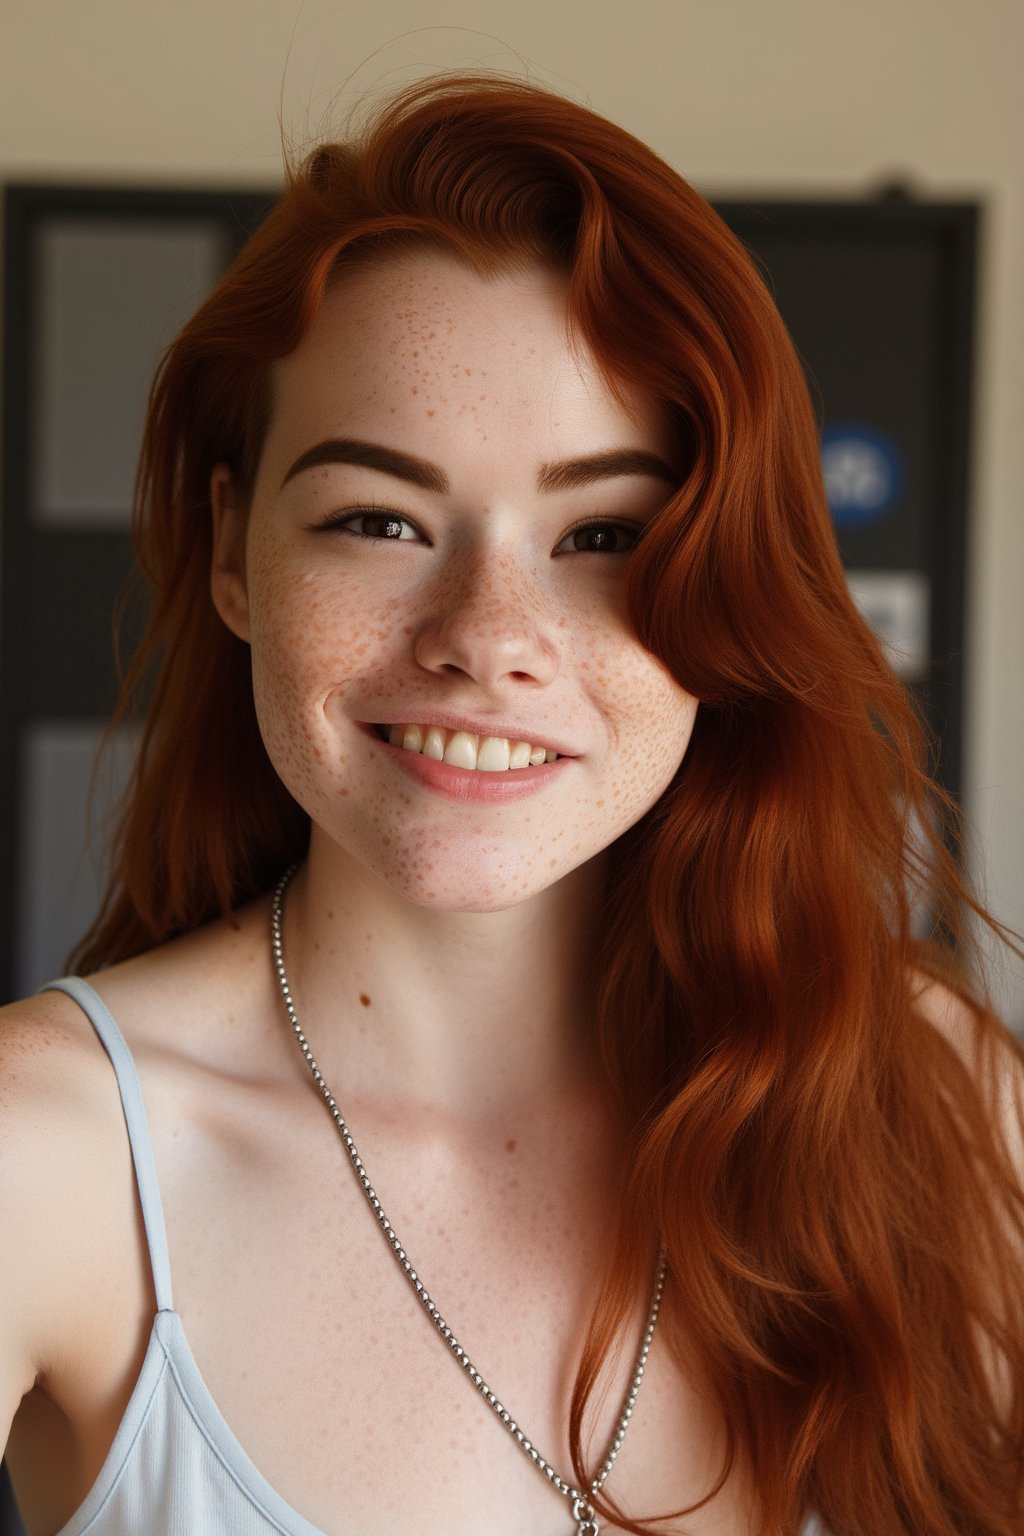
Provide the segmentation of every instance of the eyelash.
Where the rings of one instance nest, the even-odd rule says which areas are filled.
[[[335,531],[371,542],[386,543],[413,542],[396,538],[387,538],[361,532],[345,525],[364,517],[385,519],[389,521],[402,523],[420,532],[413,520],[394,512],[393,508],[368,502],[355,511],[351,511],[318,525],[316,531]],[[589,554],[608,553],[618,555],[628,554],[634,548],[642,530],[628,524],[608,519],[591,519],[581,521],[569,528],[559,542],[563,543],[567,538],[584,529],[615,529],[632,536],[634,541],[628,549],[614,549],[609,551],[591,550],[576,550],[572,553]]]

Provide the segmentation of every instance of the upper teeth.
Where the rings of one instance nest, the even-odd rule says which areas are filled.
[[[443,728],[409,723],[389,726],[389,743],[461,768],[485,771],[508,771],[555,760],[558,754],[553,750],[533,746],[526,741],[511,741],[506,738],[484,737],[462,731],[449,731]]]

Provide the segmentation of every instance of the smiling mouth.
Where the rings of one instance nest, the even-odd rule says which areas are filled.
[[[380,739],[404,750],[422,755],[465,770],[498,773],[527,768],[558,760],[558,752],[523,741],[512,741],[506,738],[480,736],[462,731],[448,730],[442,727],[410,723],[373,726]]]

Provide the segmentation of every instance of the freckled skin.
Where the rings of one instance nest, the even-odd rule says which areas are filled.
[[[576,551],[568,530],[589,517],[642,526],[659,510],[672,488],[657,476],[627,476],[567,492],[540,492],[536,480],[541,464],[621,448],[645,448],[672,462],[674,447],[655,404],[634,395],[629,414],[614,401],[591,360],[567,342],[562,279],[544,270],[483,279],[452,258],[424,252],[348,276],[331,291],[312,334],[274,369],[275,410],[258,473],[245,539],[243,616],[235,627],[251,641],[255,700],[266,747],[283,781],[312,817],[314,842],[363,865],[408,901],[449,910],[491,911],[529,900],[605,849],[648,810],[672,779],[689,741],[697,704],[638,641],[628,624],[622,592],[628,555]],[[355,724],[389,715],[429,722],[431,705],[496,712],[565,742],[579,760],[529,803],[465,807],[409,780]],[[331,464],[303,472],[280,488],[287,469],[302,452],[327,437],[364,438],[434,462],[450,479],[449,494],[427,491],[377,470]],[[318,523],[368,506],[406,520],[401,539],[363,538]]]

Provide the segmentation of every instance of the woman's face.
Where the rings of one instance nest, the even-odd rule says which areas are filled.
[[[423,252],[348,274],[331,290],[313,332],[274,369],[272,417],[248,514],[233,506],[228,472],[214,471],[214,598],[227,624],[251,644],[255,703],[267,750],[283,782],[312,818],[314,836],[365,866],[409,901],[448,910],[498,910],[536,894],[597,855],[644,815],[672,779],[688,744],[697,705],[637,639],[626,618],[623,581],[632,543],[669,497],[680,471],[667,427],[654,403],[636,395],[625,409],[612,398],[591,357],[571,350],[566,333],[564,281],[546,268],[483,279],[453,257]],[[483,760],[504,763],[502,740],[555,747],[565,761],[512,768],[467,768],[475,736],[496,738]],[[428,752],[416,754],[380,739],[378,724],[421,726]],[[451,739],[460,724],[471,740]]]

